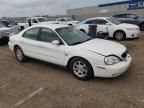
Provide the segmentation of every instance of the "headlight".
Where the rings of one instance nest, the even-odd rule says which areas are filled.
[[[121,61],[118,57],[114,56],[108,56],[106,57],[105,58],[105,64],[108,65],[112,65],[120,62]]]

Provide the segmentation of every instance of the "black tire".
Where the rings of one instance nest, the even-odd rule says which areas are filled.
[[[72,24],[68,24],[68,25],[73,27],[73,25]]]
[[[86,33],[86,31],[82,29],[79,30],[82,31],[84,33]]]
[[[91,79],[93,76],[93,71],[92,67],[88,61],[82,58],[75,58],[71,60],[69,66],[69,68],[72,73],[77,79],[86,81]]]
[[[27,60],[27,58],[24,54],[22,49],[18,46],[17,45],[14,49],[14,52],[16,57],[19,62],[26,62]]]
[[[139,26],[141,31],[144,31],[144,23],[141,23],[143,24],[139,24],[141,25]]]
[[[126,39],[126,33],[124,31],[118,30],[120,31],[116,31],[114,34],[114,38],[119,41],[121,41],[125,39]]]

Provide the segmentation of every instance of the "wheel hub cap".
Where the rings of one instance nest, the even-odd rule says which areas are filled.
[[[87,71],[87,66],[85,65],[86,64],[80,61],[76,61],[73,65],[73,70],[75,74],[79,77],[83,77],[87,75],[88,69]]]

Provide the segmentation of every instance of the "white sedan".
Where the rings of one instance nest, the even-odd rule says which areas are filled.
[[[139,37],[140,32],[140,28],[137,26],[132,24],[128,24],[119,22],[116,18],[110,17],[97,17],[95,18],[90,18],[85,20],[80,23],[79,24],[76,28],[77,28],[82,31],[86,33],[90,32],[89,31],[89,26],[92,25],[97,25],[97,32],[98,36],[100,34],[104,34],[108,32],[109,33],[109,37],[115,38],[117,40],[123,40],[127,38],[134,38]]]
[[[40,24],[31,27],[23,31],[18,34],[11,37],[10,36],[9,47],[15,54],[17,59],[21,62],[25,62],[27,59],[27,57],[29,57],[56,64],[59,65],[68,67],[75,77],[81,80],[88,80],[94,76],[97,77],[115,77],[120,75],[126,71],[127,71],[131,62],[131,57],[128,53],[126,47],[120,44],[113,42],[105,40],[97,39],[93,39],[84,33],[72,27],[66,25],[48,24]]]
[[[71,26],[75,26],[80,22],[72,19],[73,18],[67,17],[63,17],[65,18],[58,18],[56,21],[57,24],[65,24]]]

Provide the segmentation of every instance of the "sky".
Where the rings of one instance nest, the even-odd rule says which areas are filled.
[[[0,0],[0,17],[16,17],[27,16],[44,15],[48,14],[49,15],[62,15],[66,14],[67,9],[80,8],[80,7],[91,6],[96,6],[100,4],[107,3],[122,1],[125,1],[123,0]]]

